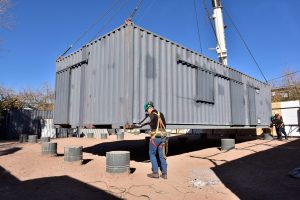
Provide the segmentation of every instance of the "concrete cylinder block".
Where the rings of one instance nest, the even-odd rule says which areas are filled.
[[[28,138],[28,142],[31,143],[37,143],[37,140],[38,136],[36,135],[29,135]]]
[[[111,152],[106,152],[106,172],[114,174],[117,173],[129,173],[130,171],[130,152],[128,151],[109,151]]]
[[[20,143],[24,143],[28,141],[28,135],[24,134],[20,134],[19,137],[19,141]]]
[[[120,132],[116,134],[117,136],[117,140],[124,140],[124,132]]]
[[[45,142],[50,142],[50,137],[41,137],[41,141],[42,143]]]
[[[94,138],[94,133],[87,133],[87,138]]]
[[[83,146],[70,146],[68,147],[64,147],[64,161],[69,162],[82,162],[83,156],[82,157],[82,152]]]
[[[273,138],[273,136],[269,133],[265,133],[263,134],[264,136],[264,140],[272,140]]]
[[[43,142],[42,145],[42,155],[55,156],[57,156],[57,143],[55,142]]]
[[[103,139],[107,139],[108,136],[107,135],[109,134],[105,133],[101,133],[100,138]]]
[[[221,139],[221,150],[230,150],[235,148],[235,139]]]

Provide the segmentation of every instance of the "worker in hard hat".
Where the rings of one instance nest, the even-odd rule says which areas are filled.
[[[281,115],[277,112],[275,112],[274,119],[273,117],[272,122],[275,126],[277,137],[278,140],[282,140],[282,132],[285,136],[285,139],[288,139],[284,126],[283,119]]]
[[[161,169],[162,173],[161,177],[165,179],[167,179],[167,167],[166,156],[168,147],[168,143],[165,130],[166,128],[166,124],[164,115],[160,112],[155,109],[154,106],[153,102],[148,102],[144,104],[144,109],[146,113],[146,115],[144,119],[138,124],[128,125],[124,128],[140,128],[144,126],[149,125],[150,127],[150,134],[151,136],[149,144],[149,155],[152,166],[152,173],[146,175],[151,178],[159,178],[158,166],[158,162],[156,157],[157,151],[158,153],[161,165]]]
[[[280,135],[280,138],[282,138],[282,134],[281,134],[282,132],[285,136],[285,139],[288,139],[285,129],[285,127],[282,116],[278,113],[275,113],[275,119],[278,119],[279,124],[278,125],[278,131]],[[276,130],[277,132],[277,129]]]

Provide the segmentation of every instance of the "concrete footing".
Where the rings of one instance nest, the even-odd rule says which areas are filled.
[[[78,162],[82,163],[82,159],[83,159],[82,155],[82,151],[83,147],[81,146],[71,146],[67,147],[64,147],[64,161],[69,162]]]
[[[42,155],[53,156],[57,156],[57,143],[55,142],[43,142],[42,145]]]
[[[228,150],[235,149],[235,139],[221,139],[221,150]]]
[[[106,172],[113,174],[126,173],[128,173],[129,175],[130,169],[130,152],[128,151],[109,151],[111,152],[106,152]]]
[[[28,138],[28,142],[31,143],[37,143],[37,140],[38,136],[36,135],[29,135]]]

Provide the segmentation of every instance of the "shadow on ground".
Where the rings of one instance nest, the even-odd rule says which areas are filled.
[[[103,199],[116,200],[121,199],[104,191],[79,181],[67,176],[63,176],[43,178],[36,179],[24,181],[19,180],[3,168],[0,165],[0,199],[15,200],[29,200],[34,199],[53,200],[64,199],[71,200],[75,199],[84,200]]]
[[[2,156],[12,154],[22,149],[23,148],[18,147],[14,147],[12,148],[7,149],[3,149],[1,150],[0,148],[0,156]]]
[[[148,145],[149,145],[145,139],[139,140],[128,140],[118,141],[112,142],[102,143],[89,147],[84,148],[82,152],[90,153],[101,156],[106,156],[106,152],[119,150],[122,151],[130,151],[130,159],[139,162],[143,162],[149,160],[148,149],[149,149]],[[201,136],[174,136],[169,138],[169,147],[168,156],[172,156],[199,150],[206,148],[213,147],[220,147],[220,140],[204,140],[199,137]],[[181,139],[186,138],[188,139]]]
[[[229,189],[241,199],[247,200],[260,199],[281,199],[290,200],[299,199],[300,193],[300,179],[292,178],[288,176],[288,172],[293,169],[300,166],[300,139],[281,145],[265,151],[260,152],[217,166],[213,169],[216,174],[225,185]]]

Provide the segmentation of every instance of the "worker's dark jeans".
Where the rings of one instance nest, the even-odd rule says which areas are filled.
[[[283,129],[281,131],[285,136],[286,138],[287,136],[287,135],[284,127],[280,128]]]
[[[281,133],[282,129],[281,127],[276,127],[276,129],[277,139],[281,139],[282,137]]]
[[[283,127],[279,127],[277,128],[276,129],[277,138],[280,139],[282,138],[282,132],[285,136],[286,138],[287,136],[285,129]]]
[[[162,141],[161,138],[152,138],[154,139],[150,139],[149,146],[149,152],[150,160],[152,165],[152,169],[153,173],[158,173],[158,162],[156,156],[156,152],[158,151],[159,158],[161,163],[161,170],[163,174],[167,174],[167,163],[165,157],[164,159],[163,150],[163,146],[161,142]]]

